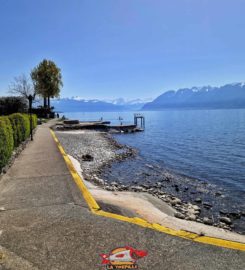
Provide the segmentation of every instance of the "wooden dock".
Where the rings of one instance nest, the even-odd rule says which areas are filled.
[[[134,117],[134,124],[123,124],[121,121],[121,124],[117,125],[111,125],[110,121],[89,121],[69,120],[65,120],[62,122],[57,124],[56,127],[57,129],[62,130],[96,130],[108,132],[113,132],[117,133],[119,132],[128,133],[144,131],[145,127],[145,119],[143,115],[139,114],[135,114]],[[140,125],[138,125],[138,120],[140,120]]]

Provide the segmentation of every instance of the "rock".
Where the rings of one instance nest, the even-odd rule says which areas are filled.
[[[165,195],[165,192],[160,190],[158,191],[158,195]]]
[[[136,192],[142,192],[146,191],[143,187],[139,186],[132,186],[131,189]]]
[[[203,223],[208,225],[212,225],[213,223],[213,222],[210,218],[204,217],[203,219]]]
[[[197,218],[194,214],[191,214],[187,216],[187,220],[195,221]]]
[[[192,205],[192,208],[196,211],[201,211],[200,207],[199,207],[196,205]]]
[[[197,211],[192,208],[188,208],[187,211],[188,215],[195,214],[196,212]]]
[[[218,224],[218,227],[228,230],[231,228],[226,224],[221,222],[221,223]]]
[[[128,187],[124,185],[121,185],[119,188],[120,191],[124,191],[128,189]]]
[[[156,185],[158,187],[162,187],[162,183],[161,182],[157,182]]]
[[[201,203],[202,201],[202,199],[200,198],[196,198],[195,201],[197,203]]]
[[[227,217],[221,217],[219,218],[220,222],[222,222],[228,225],[231,225],[232,223],[231,219]]]
[[[215,196],[221,196],[223,194],[219,191],[217,191],[216,193],[215,191]]]
[[[82,160],[85,161],[89,161],[89,162],[94,160],[94,157],[89,154],[84,154],[86,155],[82,155]]]
[[[241,217],[241,213],[237,212],[232,212],[228,214],[228,218],[229,217],[236,219],[240,219]]]
[[[150,189],[150,187],[148,185],[144,184],[140,185],[145,189]]]
[[[177,198],[172,199],[170,201],[171,205],[174,205],[182,203],[181,202],[181,200]]]
[[[105,183],[103,179],[99,178],[95,175],[93,175],[93,181],[98,184],[100,185],[104,185]]]
[[[176,192],[179,192],[179,186],[176,184],[174,185],[175,187]]]
[[[211,203],[207,202],[203,202],[203,204],[204,208],[208,209],[212,208],[213,205]]]
[[[181,219],[185,219],[185,215],[181,214],[183,213],[176,212],[174,215],[175,217]]]
[[[116,182],[111,182],[111,185],[114,186],[118,186],[118,183]]]
[[[228,211],[224,209],[222,209],[218,212],[221,212],[219,213],[225,215],[228,214]]]

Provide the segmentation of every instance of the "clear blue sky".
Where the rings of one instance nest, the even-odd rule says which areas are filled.
[[[231,82],[245,81],[245,0],[239,0],[75,0],[0,0],[0,95],[5,94],[13,77],[28,72],[44,58],[54,60],[62,70],[64,85],[62,92],[62,97],[77,96],[88,98],[98,98],[103,99],[120,97],[131,98],[142,98],[155,97],[167,90],[193,86],[212,85],[221,85]]]

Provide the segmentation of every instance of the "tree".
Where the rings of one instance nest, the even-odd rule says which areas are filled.
[[[31,73],[31,77],[37,94],[43,97],[44,101],[44,107],[50,109],[50,98],[59,97],[60,90],[63,85],[62,80],[61,71],[56,65],[53,61],[44,59],[41,63],[34,68]]]
[[[10,93],[15,95],[24,97],[24,98],[28,99],[30,95],[33,96],[33,100],[35,98],[36,92],[34,88],[32,83],[31,83],[29,78],[24,74],[14,78],[13,82],[11,83],[9,87],[9,91]]]
[[[16,94],[22,97],[23,98],[28,100],[29,106],[28,111],[29,109],[30,119],[30,130],[31,140],[33,140],[33,135],[32,131],[33,127],[32,118],[32,104],[35,99],[36,93],[36,88],[30,83],[30,79],[25,75],[24,74],[22,75],[14,78],[14,80],[10,86],[10,91],[12,94]]]

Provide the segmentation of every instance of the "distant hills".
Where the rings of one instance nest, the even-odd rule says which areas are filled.
[[[199,87],[186,88],[180,89],[176,91],[171,90],[164,93],[151,102],[145,104],[142,108],[142,110],[159,110],[179,108],[191,109],[200,108],[198,109],[238,108],[245,108],[245,83],[232,83],[234,84],[229,84],[219,87],[213,87],[209,86]]]
[[[74,97],[70,98],[64,98],[52,100],[52,105],[55,109],[55,111],[64,112],[104,112],[109,111],[107,112],[120,111],[133,111],[140,110],[146,102],[140,99],[127,101],[121,98],[118,99],[105,101],[101,100],[93,99],[95,100],[86,100],[79,97]]]
[[[178,109],[211,109],[245,108],[245,83],[233,83],[218,87],[213,87],[209,86],[186,88],[180,89],[176,91],[171,90],[164,93],[152,101],[139,99],[131,100],[126,100],[122,98],[107,100],[96,100],[98,99],[88,100],[78,97],[64,98],[52,100],[52,106],[54,106],[56,112],[113,112],[128,111],[151,110]]]

